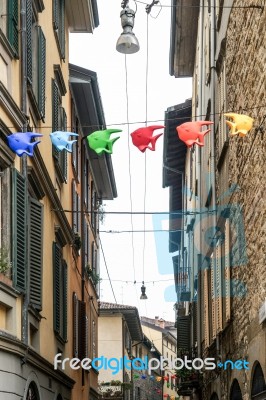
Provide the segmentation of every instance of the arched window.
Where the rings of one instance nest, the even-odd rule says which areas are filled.
[[[254,374],[253,375],[251,393],[252,399],[257,399],[259,400],[265,398],[266,392],[266,385],[264,376],[260,363],[258,362],[254,370]]]
[[[28,388],[26,399],[27,400],[38,400],[40,399],[37,387],[35,383],[33,382],[31,382]]]
[[[211,400],[219,400],[218,395],[215,393],[213,393],[210,399]]]
[[[231,387],[230,398],[230,400],[243,400],[241,390],[238,382],[235,378]]]
[[[59,394],[56,399],[57,400],[63,400],[63,397]]]

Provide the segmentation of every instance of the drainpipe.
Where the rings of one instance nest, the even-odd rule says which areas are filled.
[[[27,114],[27,44],[26,21],[26,0],[21,0],[20,5],[21,45],[21,110],[25,117]],[[28,242],[28,218],[26,218],[26,269],[25,273],[26,277],[26,290],[23,301],[22,310],[22,341],[28,346],[28,316],[29,294],[30,287],[29,286],[29,265]],[[25,200],[26,210],[28,210],[28,192],[27,169],[27,155],[23,154],[21,158],[21,165],[22,173],[25,179],[26,191],[26,198]],[[27,131],[27,123],[25,122],[22,127],[22,131],[25,132]]]
[[[203,91],[202,89],[204,80],[203,59],[203,34],[204,26],[203,28],[204,18],[204,7],[203,0],[201,0],[200,3],[199,28],[199,67],[199,82],[198,111],[198,115],[203,115]],[[198,357],[201,357],[201,342],[202,338],[201,325],[201,291],[199,290],[201,286],[202,261],[202,257],[198,256],[197,262],[198,264],[198,279],[197,302],[197,347]],[[199,211],[201,210],[202,198],[201,200],[202,192],[202,149],[198,146],[197,150],[197,154],[198,186],[198,203],[197,207]],[[201,214],[199,214],[199,239],[199,246],[200,252],[202,248],[201,221]]]
[[[215,97],[216,65],[216,61],[215,57],[216,53],[216,7],[215,0],[211,0],[211,81],[210,85],[211,97],[211,115],[213,119],[214,124],[212,125],[211,146],[211,168],[212,192],[212,201],[214,211],[217,207],[216,190],[215,191],[216,176],[215,178],[216,173],[215,150],[215,117],[216,119],[215,110]],[[215,211],[213,214],[213,231],[212,236],[214,239],[215,231],[215,227],[217,223],[217,212]],[[216,337],[216,346],[217,354],[220,354],[219,334]],[[216,257],[213,257],[213,270],[216,271]],[[216,292],[214,296],[216,299]]]

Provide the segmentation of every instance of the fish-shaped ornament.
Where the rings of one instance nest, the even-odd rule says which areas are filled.
[[[33,156],[34,147],[41,141],[37,141],[31,142],[32,139],[36,137],[41,137],[44,135],[32,132],[17,132],[7,136],[8,143],[11,150],[15,152],[17,155],[21,157],[24,153],[28,155],[29,156]]]
[[[207,126],[213,124],[213,122],[209,121],[193,121],[191,122],[186,122],[177,127],[176,128],[179,138],[188,146],[186,147],[191,147],[195,144],[196,144],[201,147],[204,146],[204,136],[212,130],[208,129],[204,131],[201,131],[201,127],[205,125]]]
[[[230,133],[229,131],[230,136],[234,136],[238,134],[241,137],[245,137],[248,131],[252,128],[254,120],[250,117],[246,115],[242,114],[230,113],[224,113],[225,116],[230,118],[232,120],[226,120],[226,124],[230,127]]]
[[[72,152],[72,145],[77,141],[76,139],[72,140],[69,140],[69,136],[78,136],[78,134],[76,133],[64,131],[56,131],[51,133],[50,132],[50,136],[52,143],[56,148],[59,151],[65,150],[69,152]]]
[[[120,137],[120,136],[110,139],[111,134],[113,133],[122,132],[122,130],[116,129],[105,129],[107,130],[102,130],[96,131],[90,134],[87,138],[88,143],[90,148],[100,155],[105,152],[111,154],[112,154],[113,149],[113,145]]]
[[[145,152],[147,148],[153,151],[155,150],[155,145],[157,140],[163,133],[153,136],[153,134],[154,130],[166,128],[164,126],[156,125],[154,126],[149,126],[140,128],[131,133],[132,141],[135,146],[142,152]]]

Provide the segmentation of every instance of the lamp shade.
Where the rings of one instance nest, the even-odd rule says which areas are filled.
[[[116,48],[117,51],[124,54],[132,54],[138,52],[140,48],[138,40],[135,35],[132,31],[134,24],[135,12],[131,9],[127,7],[126,8],[122,10],[120,14],[123,31],[117,41]]]
[[[139,44],[138,40],[134,34],[135,33],[122,33],[119,38],[116,45],[116,50],[121,53],[126,54],[133,54],[139,51]]]

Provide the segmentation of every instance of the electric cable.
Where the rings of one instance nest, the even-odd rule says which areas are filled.
[[[250,4],[252,5],[244,6],[223,6],[225,5],[218,6],[220,5],[215,6],[205,5],[207,6],[197,5],[186,5],[182,4],[170,5],[164,5],[160,4],[160,5],[155,4],[153,5],[154,7],[177,8],[207,8],[209,9],[213,8],[234,9],[251,9],[253,8],[258,9],[262,9],[264,8],[266,4],[265,3],[261,5]],[[136,3],[142,4],[148,6],[150,4],[139,0],[135,0]]]
[[[115,295],[112,283],[109,272],[108,267],[106,261],[105,255],[103,249],[102,243],[99,235],[99,241],[104,262],[106,270],[110,284],[114,299],[115,299],[115,303],[117,304],[117,300]]]
[[[107,127],[113,126],[130,125],[135,125],[139,124],[142,125],[146,123],[150,123],[155,124],[161,122],[175,121],[179,122],[184,120],[187,121],[187,115],[182,117],[166,118],[162,119],[139,121],[124,122],[110,123],[104,125]],[[252,107],[241,107],[241,109],[227,110],[222,113],[221,112],[213,113],[209,114],[209,117],[220,116],[226,113],[239,113],[244,112],[261,109],[264,108],[266,109],[266,104],[261,105]],[[99,129],[99,125],[94,124],[90,125],[85,124],[81,124],[80,127],[83,128],[92,128]],[[206,118],[206,114],[198,114],[194,116],[193,117],[193,121],[197,119],[204,118]],[[52,126],[45,125],[39,126],[39,129],[45,130],[43,129],[52,129]],[[14,126],[10,126],[4,125],[8,129],[17,128]],[[70,129],[71,131],[72,127],[71,126],[67,126],[66,129]],[[186,109],[186,107],[185,106],[182,110],[182,111]],[[34,127],[37,131],[38,127]],[[187,109],[189,108],[190,109],[192,107],[187,107]]]

